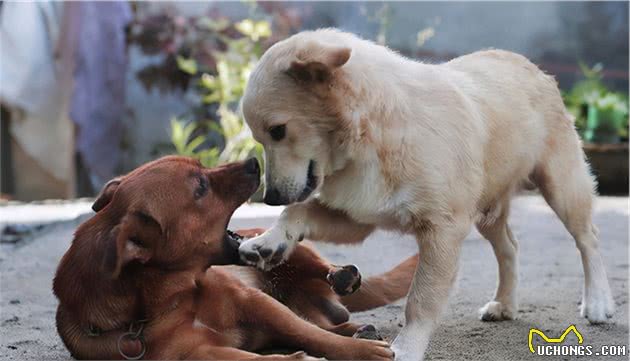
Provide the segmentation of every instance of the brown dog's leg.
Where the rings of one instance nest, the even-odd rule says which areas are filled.
[[[325,328],[327,331],[332,332],[336,334],[344,336],[351,337],[356,334],[356,332],[363,326],[361,325],[349,322],[346,322],[341,324],[332,326]]]
[[[321,328],[330,332],[343,336],[361,338],[382,340],[382,338],[374,326],[369,324],[358,324],[350,322],[336,323],[332,322],[326,312],[312,305],[305,304],[304,306],[298,307],[300,315],[309,321]]]
[[[225,270],[209,268],[206,272],[204,277],[198,279],[199,299],[205,301],[200,306],[196,317],[203,323],[219,329],[234,328],[241,329],[244,333],[248,330],[256,330],[268,337],[264,345],[275,344],[306,351],[310,355],[332,359],[389,360],[393,358],[393,353],[386,342],[345,337],[322,329],[311,323],[305,321],[284,305],[269,295],[258,289],[249,287]],[[221,294],[220,298],[211,296]],[[224,311],[217,313],[217,308]]]
[[[286,262],[266,273],[274,287],[270,294],[284,303],[293,311],[306,317],[306,319],[325,329],[348,321],[350,316],[349,312],[335,295],[344,295],[352,293],[360,287],[361,277],[357,268],[353,265],[340,267],[333,265],[323,258],[312,248],[301,243]]]
[[[248,289],[236,307],[243,312],[244,322],[253,324],[268,330],[274,341],[280,344],[303,349],[311,355],[325,357],[330,359],[381,360],[388,360],[393,358],[393,354],[387,343],[380,341],[357,339],[341,336],[324,330],[302,319],[276,300],[258,290]]]
[[[361,276],[357,267],[353,265],[341,266],[332,265],[312,248],[302,243],[296,247],[294,252],[286,262],[267,273],[281,292],[288,307],[319,327],[330,332],[344,336],[354,336],[360,328],[367,326],[348,322],[349,314],[346,309],[332,293],[325,287],[321,281],[325,281],[336,294],[342,296],[350,294],[357,290],[361,283]],[[266,230],[259,228],[235,231],[247,239],[261,234]]]
[[[341,296],[345,296],[355,292],[360,287],[361,281],[361,276],[357,267],[353,265],[339,266],[331,264],[317,253],[314,249],[302,243],[298,245],[287,261],[274,269],[267,272],[274,278],[274,282],[279,282],[286,283],[293,289],[296,284],[296,277],[302,280],[311,279],[319,279],[327,282],[335,293]],[[237,230],[236,233],[246,238],[250,238],[255,237],[265,232],[265,229],[259,228]]]
[[[309,356],[303,352],[298,352],[288,355],[275,354],[269,355],[262,355],[240,350],[235,348],[206,345],[202,345],[186,356],[186,359],[195,360],[251,360],[270,361],[274,360],[287,361],[299,360],[308,361],[317,359]]]

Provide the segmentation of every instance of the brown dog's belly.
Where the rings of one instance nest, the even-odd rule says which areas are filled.
[[[193,329],[201,330],[206,329],[213,335],[209,337],[211,343],[218,346],[238,348],[239,349],[249,351],[254,351],[262,348],[270,342],[269,338],[264,331],[248,327],[243,327],[237,324],[235,327],[222,330],[217,330],[205,324],[199,319],[196,317],[192,324]]]

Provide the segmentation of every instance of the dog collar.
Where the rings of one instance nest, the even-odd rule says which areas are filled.
[[[145,326],[149,319],[143,319],[141,320],[133,321],[129,323],[128,330],[119,337],[117,341],[117,348],[119,353],[124,359],[131,360],[137,360],[142,358],[146,353],[146,344],[143,333]],[[125,340],[129,340],[133,341],[138,340],[141,345],[141,351],[136,355],[128,355],[123,351],[122,344]],[[119,330],[120,329],[104,330],[92,324],[88,324],[86,332],[89,337],[98,337],[106,333]]]
[[[128,331],[120,336],[117,341],[117,346],[119,354],[124,358],[128,360],[136,360],[140,359],[145,355],[146,351],[146,344],[143,333],[145,325],[149,320],[146,319],[135,321],[130,323]],[[141,351],[136,355],[127,355],[123,350],[121,346],[122,342],[126,339],[128,339],[133,341],[138,340],[141,345]]]

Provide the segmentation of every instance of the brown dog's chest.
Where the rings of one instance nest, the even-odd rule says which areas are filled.
[[[186,340],[187,347],[193,347],[200,344],[210,344],[219,346],[253,350],[261,346],[265,338],[255,328],[243,327],[241,311],[236,306],[242,297],[243,285],[229,272],[221,267],[213,267],[204,273],[193,276],[184,274],[176,279],[164,280],[163,284],[188,284],[190,288],[178,289],[177,293],[170,296],[154,295],[154,299],[162,296],[163,301],[160,306],[154,308],[157,319],[150,323],[146,335],[149,346],[160,348],[164,345],[171,343],[174,335],[179,339]],[[164,287],[155,289],[164,291]]]

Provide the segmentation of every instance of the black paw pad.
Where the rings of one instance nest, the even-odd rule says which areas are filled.
[[[258,249],[258,252],[262,258],[267,259],[273,252],[273,250],[269,248],[262,248]]]
[[[285,253],[287,249],[287,245],[285,244],[281,244],[277,247],[279,248],[274,252],[272,257],[270,261],[270,264],[275,265],[275,264],[279,264],[282,262],[284,254]]]
[[[342,296],[351,294],[358,290],[361,284],[361,276],[357,267],[353,265],[346,265],[348,266],[336,267],[327,275],[327,280],[334,292]]]
[[[353,338],[365,339],[376,340],[383,340],[383,338],[374,326],[370,324],[363,326],[359,328],[353,336]]]
[[[254,252],[240,251],[241,257],[250,262],[258,262],[260,257],[258,253]]]

